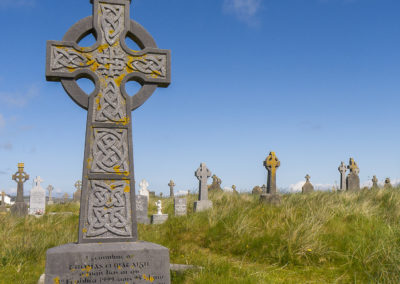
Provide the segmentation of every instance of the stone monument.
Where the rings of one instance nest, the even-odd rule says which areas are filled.
[[[212,201],[208,200],[208,196],[207,179],[211,176],[211,172],[207,167],[205,163],[201,163],[199,168],[196,170],[195,175],[199,181],[199,197],[198,201],[194,202],[194,212],[198,212],[206,210],[212,208]]]
[[[54,189],[55,188],[51,185],[48,185],[47,189],[48,191],[48,200],[47,204],[50,205],[54,203],[52,199],[52,192]]]
[[[379,188],[378,184],[378,180],[376,176],[374,175],[372,179],[372,188],[375,189]]]
[[[148,216],[148,199],[146,196],[140,195],[136,195],[136,215],[137,223],[144,224],[150,224],[150,219]]]
[[[384,189],[388,189],[392,188],[392,186],[390,178],[386,178],[384,184]]]
[[[266,194],[264,193],[260,195],[260,201],[264,203],[280,204],[281,199],[280,195],[277,193],[276,180],[276,171],[280,165],[280,162],[276,156],[275,152],[270,152],[268,156],[263,163],[264,167],[266,168],[268,173],[267,180],[267,192]]]
[[[43,215],[45,212],[46,198],[46,194],[45,190],[40,186],[43,181],[40,176],[37,176],[34,180],[34,186],[31,190],[30,193],[29,214],[32,215]]]
[[[338,170],[340,173],[340,190],[344,191],[345,189],[346,191],[346,174],[347,168],[346,164],[342,161],[339,167],[338,166]]]
[[[353,158],[350,158],[348,167],[347,167],[350,171],[346,178],[346,185],[347,191],[356,191],[360,190],[360,186],[359,171],[358,165],[356,163]]]
[[[187,215],[187,199],[185,198],[181,198],[175,197],[174,200],[174,206],[175,216],[183,216]]]
[[[73,202],[80,202],[81,197],[82,181],[80,180],[78,180],[74,185],[76,189],[76,190],[73,195]]]
[[[154,224],[161,224],[165,222],[168,218],[168,214],[163,214],[162,211],[162,204],[161,200],[158,200],[155,204],[157,207],[157,214],[153,214],[151,218],[151,223]]]
[[[0,212],[7,212],[7,209],[5,203],[5,192],[3,191],[2,190],[1,197],[2,195],[1,199]]]
[[[148,99],[158,86],[165,87],[170,84],[170,51],[158,49],[150,34],[139,24],[130,19],[130,0],[92,0],[93,8],[93,15],[78,21],[65,35],[62,42],[51,41],[47,42],[47,55],[46,78],[51,81],[60,81],[68,94],[79,106],[88,111],[84,162],[83,169],[78,242],[52,248],[47,251],[45,283],[154,283],[170,283],[169,258],[169,250],[159,245],[146,242],[138,242],[135,199],[135,187],[133,159],[131,112],[139,107]],[[83,77],[89,78],[95,82],[96,89],[88,96],[78,86],[76,80]],[[135,96],[131,97],[125,92],[125,84],[129,81],[138,81],[142,87]],[[78,47],[79,40],[91,33],[95,35],[97,41],[92,47]],[[143,50],[137,51],[129,49],[124,41],[127,36]]]
[[[168,185],[170,188],[170,197],[174,197],[174,188],[175,184],[173,180],[169,180],[171,181],[168,183]]]
[[[236,185],[232,185],[232,189],[235,194],[236,194],[240,193],[236,190]]]
[[[252,194],[255,195],[259,195],[263,193],[263,188],[259,186],[254,186],[252,190]],[[266,186],[265,188],[265,193],[266,191]]]
[[[149,184],[144,178],[140,183],[139,185],[140,187],[139,191],[139,195],[146,196],[149,201],[149,199],[150,193],[148,189],[146,188],[150,185]]]
[[[304,185],[302,187],[302,193],[309,193],[314,191],[314,187],[313,186],[310,182],[310,176],[307,174],[305,177],[306,181]]]
[[[209,187],[209,190],[212,191],[222,191],[223,189],[221,188],[221,184],[222,182],[220,178],[214,174],[212,177],[212,183]]]
[[[24,216],[28,214],[28,207],[26,203],[24,202],[23,189],[23,185],[28,179],[29,181],[29,175],[24,172],[24,163],[19,163],[18,166],[18,170],[12,177],[13,180],[17,182],[17,195],[16,202],[11,207],[11,213],[14,215],[20,216]]]
[[[69,203],[69,197],[68,193],[66,193],[63,195],[63,199],[62,203],[67,204],[65,203]]]

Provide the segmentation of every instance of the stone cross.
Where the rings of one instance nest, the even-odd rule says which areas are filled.
[[[310,182],[309,181],[311,177],[307,174],[305,177],[306,181],[306,182]]]
[[[306,181],[304,185],[302,187],[302,193],[309,193],[314,191],[314,187],[313,186],[310,182],[310,178],[312,178],[307,174],[305,177]]]
[[[64,202],[67,203],[68,201],[69,196],[68,193],[65,193],[63,196]]]
[[[144,178],[140,183],[139,185],[141,189],[145,191],[149,189],[146,188],[150,185],[149,184]]]
[[[12,177],[13,180],[17,182],[17,195],[16,202],[24,202],[23,193],[23,185],[28,179],[29,181],[29,175],[24,172],[24,163],[19,163],[18,166],[18,170]]]
[[[76,182],[74,185],[77,190],[77,191],[81,190],[82,186],[82,181],[79,180],[77,181]]]
[[[170,188],[170,197],[174,197],[174,188],[175,184],[173,180],[170,180],[169,184],[168,185]]]
[[[90,0],[93,4],[93,15],[78,22],[66,33],[62,41],[47,41],[46,79],[50,81],[60,81],[68,94],[80,107],[88,110],[84,162],[82,178],[82,191],[78,243],[137,241],[137,225],[135,211],[135,200],[131,113],[145,102],[158,87],[167,87],[170,83],[170,51],[159,49],[151,35],[139,24],[130,19],[130,0]],[[77,85],[76,80],[83,77],[89,78],[95,83],[96,89],[88,96]],[[129,81],[137,81],[143,86],[132,98],[126,93],[125,84]],[[77,44],[82,38],[92,32],[98,41],[92,47],[81,47]],[[125,42],[125,37],[132,39],[143,50],[137,51],[129,49]]]
[[[52,198],[52,192],[54,189],[55,188],[51,185],[48,185],[47,189],[49,194],[48,197],[49,197],[48,202],[48,204],[52,204],[53,203]]]
[[[346,175],[345,177],[347,169],[347,168],[344,162],[342,161],[339,167],[338,166],[338,171],[339,171],[341,176],[340,179],[340,189],[342,190],[346,190]]]
[[[378,180],[376,176],[374,175],[372,179],[372,184],[373,182],[372,188],[378,188]]]
[[[208,196],[207,179],[211,176],[211,172],[207,167],[205,163],[201,163],[199,168],[196,170],[195,175],[199,181],[199,200],[208,200]]]
[[[276,156],[275,152],[270,152],[269,156],[266,159],[263,163],[268,172],[267,189],[267,193],[270,194],[275,194],[277,193],[276,184],[276,171],[279,166],[280,166],[280,162]]]
[[[348,168],[350,171],[350,172],[346,178],[346,190],[349,191],[356,191],[360,190],[360,180],[358,175],[359,173],[359,169],[356,163],[353,158],[350,158]]]
[[[348,168],[350,171],[350,173],[353,173],[357,175],[359,174],[359,169],[357,163],[353,160],[355,159],[351,158],[350,159],[349,163]]]
[[[392,187],[390,178],[386,178],[384,184],[384,188],[388,189]]]

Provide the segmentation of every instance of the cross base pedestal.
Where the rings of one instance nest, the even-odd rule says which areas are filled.
[[[201,200],[194,202],[194,212],[198,212],[207,210],[212,208],[213,204],[211,200]]]
[[[150,283],[155,284],[170,284],[170,267],[169,250],[162,246],[153,243],[145,242],[117,242],[115,243],[95,243],[81,244],[71,243],[49,249],[46,254],[45,284],[62,283],[119,283],[123,284],[128,283],[146,284]]]
[[[168,214],[155,214],[151,216],[151,223],[154,224],[161,224],[167,221],[168,217]]]
[[[12,215],[20,216],[24,216],[28,214],[28,205],[24,202],[15,202],[15,203],[11,208],[10,210]]]
[[[260,202],[263,203],[269,204],[278,205],[281,203],[281,196],[278,194],[261,194],[260,197]]]
[[[147,217],[142,216],[138,216],[137,219],[137,223],[140,224],[150,224],[150,218],[146,216]]]

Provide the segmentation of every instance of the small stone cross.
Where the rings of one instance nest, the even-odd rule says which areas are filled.
[[[29,181],[29,175],[24,172],[24,163],[19,163],[18,166],[18,170],[12,177],[13,180],[17,182],[17,195],[16,202],[24,202],[23,195],[23,185],[28,179]]]
[[[276,185],[276,171],[279,166],[280,166],[280,162],[276,156],[275,152],[270,152],[269,156],[266,159],[263,163],[268,172],[267,189],[267,193],[274,194],[278,193],[277,192]]]
[[[47,189],[49,194],[49,201],[52,201],[52,192],[54,189],[55,188],[51,185],[48,185]]]
[[[40,176],[38,176],[34,179],[35,187],[38,187],[39,188],[41,183],[45,180],[42,180]]]
[[[77,183],[74,184],[75,187],[78,191],[81,190],[82,186],[82,182],[83,181],[79,180],[75,182]]]
[[[210,170],[207,167],[205,163],[201,163],[199,168],[196,170],[195,175],[196,177],[199,181],[199,200],[208,200],[208,196],[207,179],[212,176],[210,175],[212,174]]]
[[[169,184],[168,185],[170,188],[170,197],[173,197],[174,195],[174,188],[175,184],[173,180],[170,180]]]
[[[149,184],[144,178],[140,183],[139,185],[141,189],[146,191],[149,185]]]
[[[346,184],[345,173],[346,175],[347,168],[344,162],[342,161],[339,167],[338,166],[338,171],[339,171],[341,176],[340,179],[340,188],[341,190],[345,190],[346,188]]]
[[[372,179],[372,183],[373,183],[372,187],[374,188],[378,188],[378,180],[376,176],[374,175]]]

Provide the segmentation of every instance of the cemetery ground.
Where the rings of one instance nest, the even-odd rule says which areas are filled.
[[[182,273],[172,272],[172,283],[379,283],[400,283],[400,188],[364,190],[354,193],[315,192],[310,194],[283,194],[282,203],[276,206],[259,203],[258,196],[246,194],[209,193],[214,206],[211,210],[193,214],[193,203],[198,197],[194,195],[188,195],[188,216],[174,217],[173,198],[163,198],[163,206],[170,217],[167,222],[161,225],[138,225],[139,239],[160,244],[170,249],[171,263],[196,265],[203,268]],[[79,203],[48,205],[46,214],[40,218],[29,216],[22,218],[16,218],[6,214],[0,215],[0,273],[1,283],[36,283],[45,268],[45,253],[47,249],[63,244],[77,241],[77,232],[79,217]],[[151,198],[150,202],[149,215],[157,212],[154,202],[161,198]],[[51,212],[72,212],[73,214],[48,214]]]

